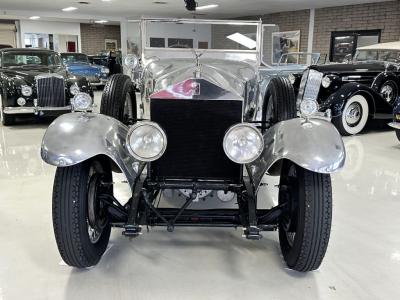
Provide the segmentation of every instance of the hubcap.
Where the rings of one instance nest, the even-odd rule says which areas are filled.
[[[361,119],[362,115],[362,109],[360,104],[356,102],[350,104],[345,113],[345,116],[346,122],[349,126],[353,126],[352,127],[357,125]]]

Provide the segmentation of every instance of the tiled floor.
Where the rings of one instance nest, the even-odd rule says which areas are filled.
[[[172,234],[162,229],[153,229],[132,241],[122,236],[120,230],[113,230],[110,247],[97,267],[86,270],[77,270],[63,265],[54,240],[51,217],[51,197],[54,168],[43,163],[39,155],[40,142],[48,123],[29,122],[31,124],[0,128],[0,300],[19,299],[185,299],[230,299],[400,299],[400,145],[392,131],[378,129],[355,137],[344,138],[349,157],[343,172],[333,175],[334,203],[334,214],[331,240],[325,260],[320,270],[307,274],[299,274],[286,269],[281,257],[276,233],[265,233],[261,242],[242,240],[240,230],[220,229],[187,229],[179,228]],[[115,188],[122,197],[126,192],[125,184],[119,183]],[[274,186],[270,184],[270,190],[263,190],[262,195],[268,192],[276,200]]]

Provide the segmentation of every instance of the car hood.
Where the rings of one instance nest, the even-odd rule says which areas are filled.
[[[257,73],[255,68],[251,65],[245,62],[232,61],[224,59],[200,59],[200,77],[226,90],[234,92],[238,95],[243,95],[245,88],[247,82],[257,78]],[[144,71],[147,78],[151,78],[155,80],[154,92],[156,92],[167,88],[173,85],[183,82],[188,79],[193,78],[195,73],[198,68],[194,59],[158,59],[148,63]]]
[[[385,66],[384,62],[375,62],[373,63],[361,63],[339,64],[334,64],[320,65],[312,66],[312,69],[316,70],[323,73],[338,73],[361,72],[381,72],[385,70]]]
[[[28,84],[33,84],[35,80],[35,76],[46,73],[55,74],[59,74],[66,78],[67,74],[65,69],[61,67],[36,67],[28,69],[24,68],[19,68],[3,69],[1,72],[8,77],[11,78],[24,81]]]

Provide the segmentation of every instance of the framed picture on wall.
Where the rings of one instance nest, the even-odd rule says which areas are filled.
[[[300,30],[296,31],[278,32],[272,32],[272,64],[278,64],[282,55],[288,53],[299,52],[300,44]],[[293,59],[299,59],[295,57],[297,56],[293,56]],[[293,63],[299,63],[294,61]]]
[[[111,39],[105,39],[105,50],[108,51],[116,51],[118,49],[117,40]]]
[[[168,47],[171,48],[193,48],[193,39],[172,38],[168,38]]]

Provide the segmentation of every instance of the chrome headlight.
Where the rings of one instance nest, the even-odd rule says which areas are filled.
[[[126,143],[128,150],[133,157],[140,161],[147,162],[155,161],[163,155],[166,149],[167,145],[167,141],[166,134],[159,125],[153,122],[149,121],[142,121],[144,122],[139,122],[132,126],[127,134]]]
[[[125,57],[124,62],[125,66],[129,68],[134,69],[139,63],[139,61],[136,55],[132,54],[129,54]]]
[[[293,74],[289,74],[288,77],[289,80],[292,85],[295,84],[296,78]]]
[[[27,85],[21,85],[21,92],[23,96],[28,97],[32,95],[33,91],[31,87]]]
[[[85,93],[77,93],[72,100],[72,105],[74,110],[81,111],[85,111],[92,107],[93,103],[93,99],[92,98],[89,94]]]
[[[321,83],[324,88],[329,88],[332,82],[332,79],[328,76],[324,76],[322,80],[322,83]]]
[[[78,85],[76,84],[74,84],[70,86],[69,90],[72,95],[77,95],[80,91],[80,89]]]
[[[250,163],[257,159],[260,155],[264,148],[264,142],[263,137],[260,131],[254,126],[247,123],[243,123],[232,126],[225,135],[223,142],[223,146],[225,154],[234,162],[241,164],[245,164]]]
[[[300,112],[303,117],[308,117],[314,114],[318,111],[318,104],[316,101],[308,99],[304,99],[306,100],[301,101],[300,106]]]
[[[110,72],[109,68],[105,67],[102,67],[101,69],[101,73],[107,74],[111,73]]]

